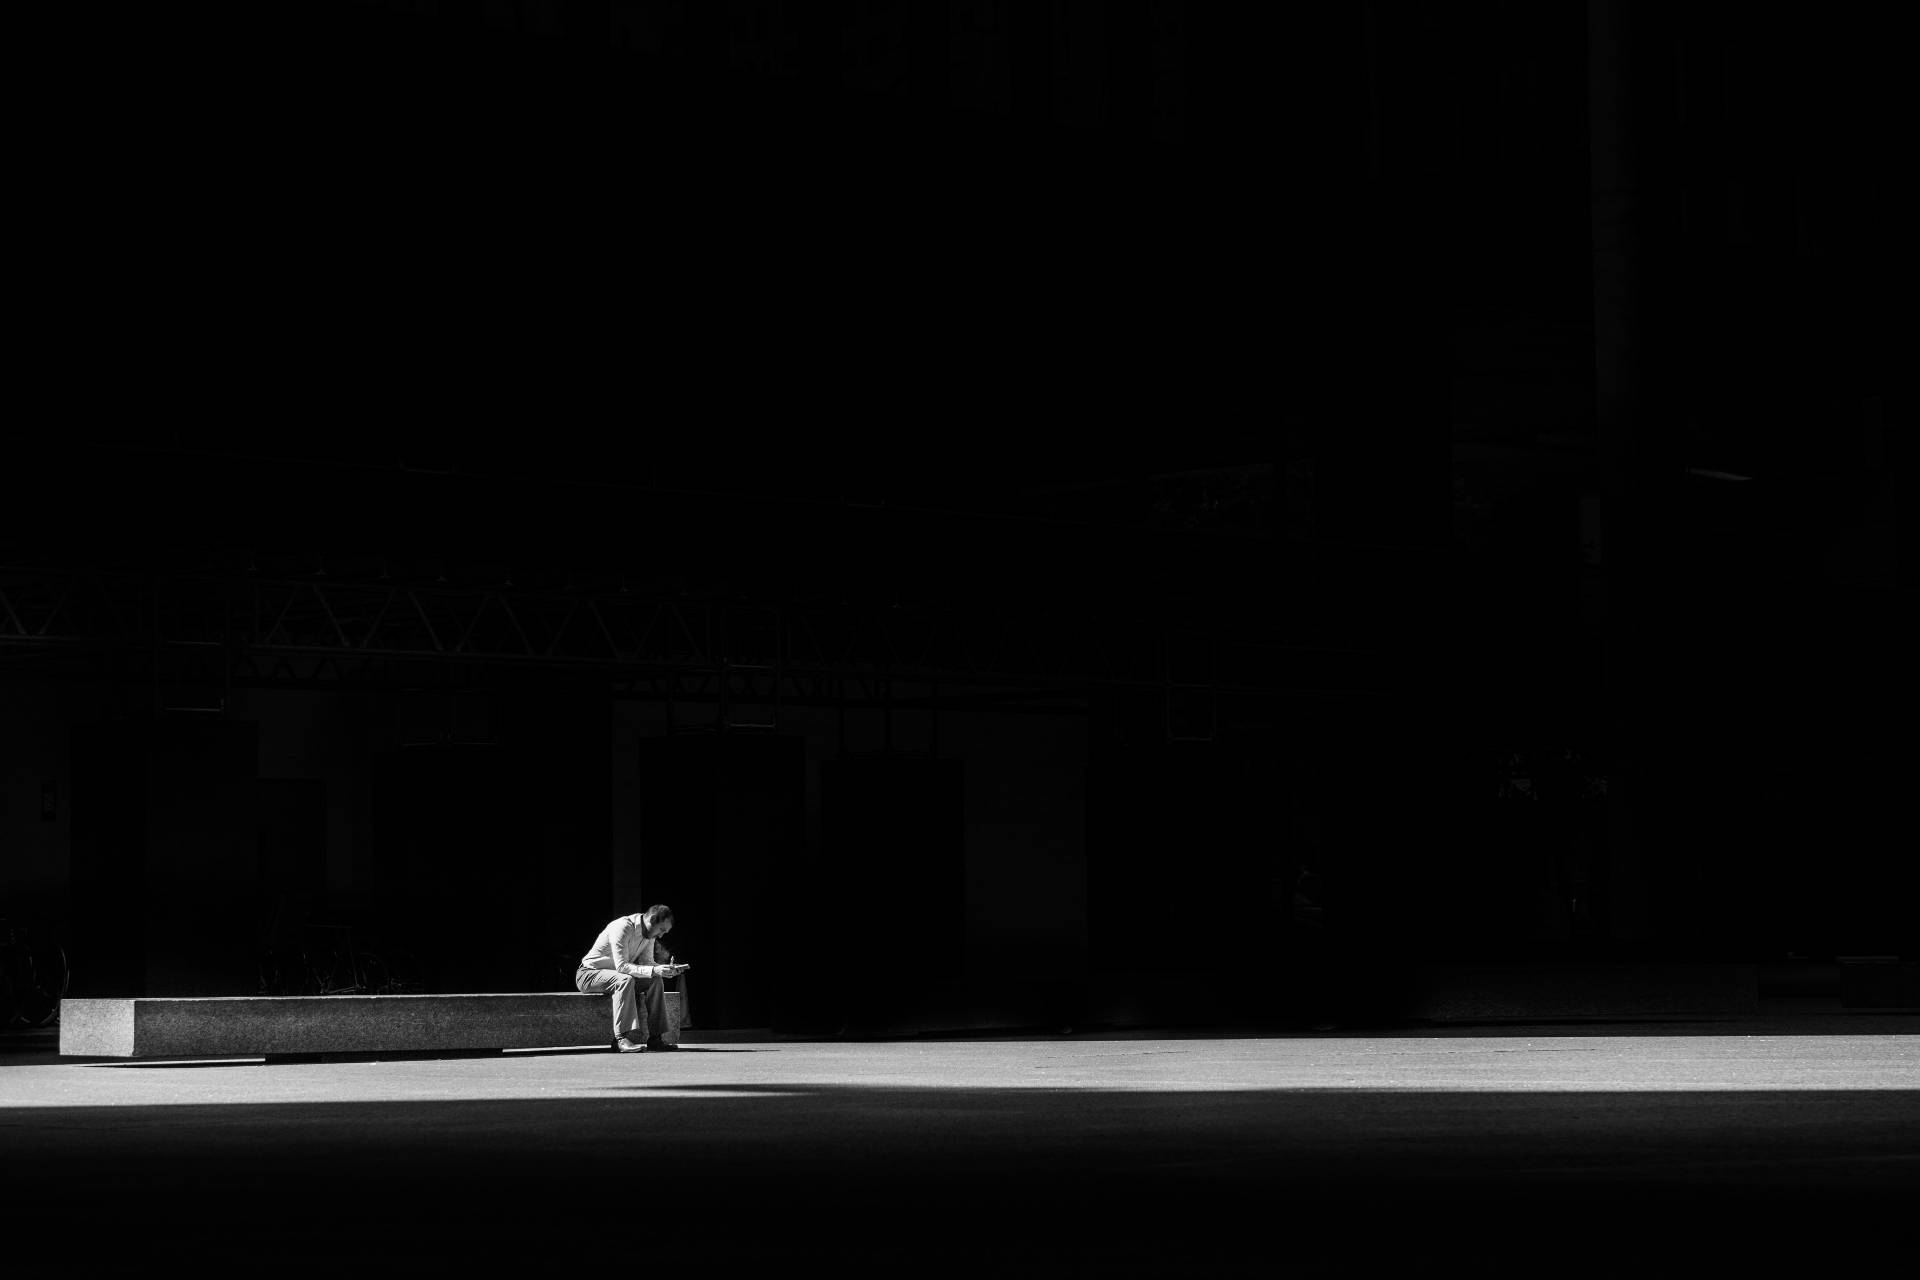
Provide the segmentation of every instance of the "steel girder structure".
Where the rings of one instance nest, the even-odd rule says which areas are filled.
[[[952,609],[663,598],[622,591],[560,592],[379,581],[208,574],[120,574],[37,568],[0,569],[0,664],[153,686],[159,707],[218,710],[233,687],[401,689],[483,687],[517,672],[564,671],[607,681],[613,696],[717,706],[718,727],[770,728],[783,705],[1025,708],[1109,689],[1162,692],[1191,737],[1211,736],[1220,698],[1375,694],[1372,658],[1362,651],[1224,640],[1149,619],[1047,613],[1034,606]]]

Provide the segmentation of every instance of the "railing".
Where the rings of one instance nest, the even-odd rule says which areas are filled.
[[[646,597],[622,591],[558,591],[353,580],[318,572],[307,578],[209,574],[133,575],[0,566],[0,661],[107,664],[125,679],[151,679],[161,709],[219,711],[232,688],[367,683],[451,684],[482,668],[539,667],[605,675],[624,696],[722,703],[724,722],[742,718],[734,710],[813,702],[877,703],[895,699],[896,684],[980,696],[1123,689],[1164,691],[1173,718],[1210,726],[1220,696],[1369,695],[1381,692],[1379,656],[1343,643],[1299,643],[1229,634],[1207,623],[1116,609],[1110,614],[1018,602],[970,607],[801,604]],[[742,727],[772,723],[770,715],[744,720]]]

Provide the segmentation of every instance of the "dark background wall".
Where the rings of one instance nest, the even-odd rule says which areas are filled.
[[[46,30],[87,145],[51,157],[59,171],[118,192],[58,217],[76,282],[45,327],[68,417],[7,442],[0,721],[5,911],[74,938],[77,991],[250,990],[259,953],[314,925],[350,925],[434,989],[547,987],[612,914],[675,900],[702,1017],[743,1025],[977,1024],[1272,1013],[1294,1007],[1304,868],[1379,1009],[1421,963],[1596,956],[1684,959],[1903,952],[1910,944],[1890,692],[1910,571],[1895,537],[1912,478],[1885,349],[1886,40],[1862,26],[1724,8],[1352,5],[1250,15],[1145,1],[1121,5],[201,4]],[[585,659],[579,634],[516,642],[501,613],[399,624],[373,607],[395,583],[417,590],[769,606],[850,636],[829,675],[787,680],[776,729],[734,731],[688,655]],[[982,628],[1024,674],[989,680],[955,650],[909,687],[870,618],[937,606]],[[815,946],[914,979],[820,1003],[786,975]],[[493,657],[449,651],[470,626]]]

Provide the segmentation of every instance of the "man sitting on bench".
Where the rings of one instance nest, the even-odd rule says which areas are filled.
[[[655,942],[671,931],[674,913],[665,904],[648,907],[645,911],[613,920],[602,930],[576,972],[576,988],[583,993],[611,993],[612,1000],[613,1047],[619,1052],[666,1051],[679,1047],[662,1039],[667,1026],[664,979],[678,976],[689,967],[683,964],[655,963]],[[639,996],[645,994],[648,1034],[644,1043],[636,1041]]]

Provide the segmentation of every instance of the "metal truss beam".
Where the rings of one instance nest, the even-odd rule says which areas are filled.
[[[900,688],[997,690],[989,697],[1017,696],[1022,689],[1163,689],[1172,703],[1229,694],[1372,692],[1373,660],[1358,650],[1291,647],[1196,634],[1153,618],[1049,614],[1015,606],[992,609],[833,607],[652,598],[621,592],[561,592],[335,580],[194,575],[141,576],[0,568],[0,660],[31,662],[109,654],[143,654],[156,680],[206,686],[448,683],[503,669],[569,670],[610,679],[617,695],[717,700],[742,707],[777,707],[785,702],[879,701]]]

